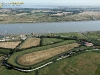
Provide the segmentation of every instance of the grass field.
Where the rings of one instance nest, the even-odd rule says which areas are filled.
[[[57,33],[55,34],[54,32],[54,35],[59,35],[60,36],[61,34],[61,37],[68,37],[69,38],[75,36],[80,39],[85,39],[87,38],[83,35],[81,34],[83,33],[74,32],[70,32],[68,33]]]
[[[10,48],[14,49],[19,43],[22,43],[19,41],[15,42],[0,42],[0,47],[5,48]]]
[[[20,72],[15,70],[9,70],[3,66],[1,66],[0,69],[0,75],[36,75],[36,72],[35,71],[27,73]]]
[[[100,52],[86,52],[81,54],[65,59],[63,59],[59,61],[47,66],[43,68],[38,70],[39,71],[36,71],[25,73],[14,70],[9,70],[7,69],[3,66],[0,67],[0,75],[100,75]]]
[[[40,44],[40,38],[28,38],[20,47],[20,49],[24,48],[28,48],[34,46],[36,46]]]
[[[0,54],[0,57],[4,55],[5,54]]]
[[[8,49],[10,50],[6,49],[0,49],[0,55],[3,54],[3,55],[7,54],[12,50]]]
[[[54,44],[53,43],[64,41],[62,39],[52,38],[43,38],[42,41],[42,45]]]
[[[98,39],[100,36],[100,34],[97,32],[88,32],[83,35],[85,35],[90,38],[93,39]]]
[[[66,45],[53,48],[41,51],[31,53],[20,56],[17,61],[19,64],[27,66],[35,64],[47,59],[48,59],[59,54],[74,48],[74,47],[78,47],[80,45],[77,43],[72,43],[74,44],[70,44]]]
[[[75,56],[67,59],[64,59],[60,61],[54,63],[50,65],[39,70],[38,71],[38,75],[100,75],[100,64],[99,66],[100,62],[100,53],[94,52],[88,52],[78,55]]]

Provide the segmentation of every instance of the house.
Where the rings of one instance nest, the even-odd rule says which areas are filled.
[[[4,38],[0,39],[0,41],[7,41],[5,40],[7,39]]]
[[[85,42],[85,46],[89,47],[93,46],[93,43]]]
[[[26,35],[20,35],[20,39],[24,40],[27,39]]]
[[[0,41],[6,41],[5,37],[1,35],[0,36]]]

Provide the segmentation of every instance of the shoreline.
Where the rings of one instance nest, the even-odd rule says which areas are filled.
[[[55,22],[57,21],[53,22],[55,21],[50,22],[46,21],[48,22],[12,22],[4,23],[0,23],[1,24],[18,24],[31,23],[55,23],[68,22],[81,22],[94,21],[100,21],[100,19],[96,20],[84,20],[72,21],[59,21]]]

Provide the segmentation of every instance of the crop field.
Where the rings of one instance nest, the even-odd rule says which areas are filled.
[[[28,68],[25,66],[23,66],[17,63],[16,64],[16,59],[21,56],[25,54],[28,54],[34,52],[41,51],[53,48],[61,46],[70,44],[75,43],[77,42],[74,40],[66,40],[68,41],[64,41],[56,44],[48,45],[40,47],[33,48],[25,50],[18,52],[17,52],[10,56],[8,60],[6,61],[9,63],[15,66],[21,67],[24,68]],[[35,66],[30,66],[33,67]]]
[[[62,46],[49,49],[41,51],[31,53],[20,56],[17,61],[18,61],[19,64],[27,66],[32,65],[47,59],[52,57],[58,54],[62,53],[66,51],[74,48],[75,47],[79,46],[79,44],[78,43],[75,43],[71,44]]]
[[[22,43],[19,41],[15,42],[0,42],[0,47],[6,48],[10,48],[14,49],[19,43]]]
[[[20,50],[22,48],[28,48],[34,46],[36,46],[40,44],[40,38],[30,38],[26,39],[26,41],[20,46]]]

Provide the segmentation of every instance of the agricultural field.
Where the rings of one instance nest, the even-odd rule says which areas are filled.
[[[92,39],[96,39],[100,38],[99,36],[100,36],[99,32],[88,32],[83,34],[85,35],[85,36]]]
[[[27,39],[26,39],[24,43],[19,47],[20,49],[24,48],[28,48],[34,46],[38,46],[40,43],[40,38],[29,38]]]
[[[86,52],[81,54],[80,54],[73,57],[67,58],[68,59],[63,59],[60,61],[54,63],[50,65],[39,70],[38,71],[38,75],[100,75],[100,64],[99,66],[100,62],[100,51],[99,53],[97,52]]]
[[[99,72],[100,68],[100,64],[99,66],[100,62],[100,52],[87,52],[77,55],[74,56],[66,59],[63,59],[54,63],[43,68],[36,71],[26,73],[14,70],[10,70],[8,69],[3,66],[0,67],[0,75],[100,75],[100,70]]]
[[[45,50],[31,53],[20,56],[17,61],[19,64],[26,66],[32,65],[38,63],[42,61],[50,58],[64,52],[74,48],[74,47],[78,47],[80,45],[77,43],[72,43],[74,44],[70,44],[66,45],[53,48],[52,48]]]
[[[60,36],[61,34],[61,37],[68,37],[68,38],[76,36],[77,38],[82,39],[86,39],[88,37],[84,36],[81,32],[77,33],[79,32],[71,32],[67,33],[55,33],[52,35],[56,35]]]
[[[4,55],[8,54],[11,50],[9,49],[0,49],[0,54],[1,56]]]
[[[43,45],[47,45],[55,43],[64,41],[65,40],[54,38],[43,38],[42,41],[41,45],[42,44]]]
[[[16,63],[16,59],[21,56],[25,54],[28,54],[34,52],[46,50],[48,49],[49,51],[49,49],[61,46],[70,44],[74,43],[78,43],[74,40],[68,40],[66,41],[65,41],[58,43],[50,45],[43,46],[29,49],[20,51],[18,52],[16,52],[12,55],[11,55],[7,61],[9,63],[15,66],[21,67],[24,68],[28,68],[26,66],[18,65],[20,64]],[[46,61],[42,62],[45,63],[45,62]],[[34,66],[30,66],[33,67],[34,67]],[[36,66],[38,65],[34,65]]]
[[[18,41],[16,42],[0,42],[0,47],[5,48],[10,48],[14,49],[17,45],[21,43],[22,42]]]

